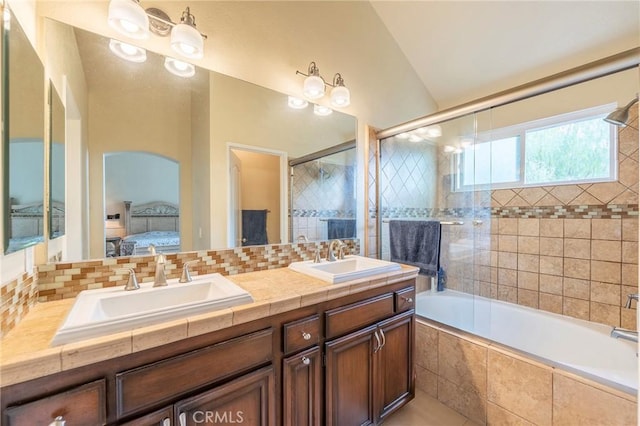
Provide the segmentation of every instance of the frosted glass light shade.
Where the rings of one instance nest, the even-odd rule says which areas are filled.
[[[304,95],[309,99],[313,100],[318,99],[324,96],[325,92],[325,82],[321,77],[313,75],[307,76],[304,81],[303,90]]]
[[[108,14],[108,24],[115,30],[122,34],[135,39],[144,39],[148,37],[149,33],[149,19],[145,11],[140,4],[133,0],[111,0],[109,5]]]
[[[175,59],[176,58],[166,57],[165,60],[164,65],[167,70],[173,74],[178,76],[187,78],[195,75],[195,65]]]
[[[182,23],[174,26],[171,32],[171,46],[176,52],[185,57],[192,59],[199,59],[203,57],[204,42],[202,36],[196,28],[187,24]]]
[[[331,114],[332,114],[333,110],[331,108],[324,106],[315,104],[314,107],[314,114],[318,115],[319,116],[327,116]]]
[[[289,96],[288,99],[288,106],[294,109],[303,109],[307,107],[308,106],[308,102],[306,100],[291,96]]]
[[[331,91],[331,102],[332,106],[337,107],[347,107],[350,103],[350,91],[344,86],[335,86]]]
[[[133,62],[140,63],[145,62],[147,58],[145,49],[122,42],[117,40],[111,39],[109,43],[109,47],[112,52],[117,56],[123,59]]]

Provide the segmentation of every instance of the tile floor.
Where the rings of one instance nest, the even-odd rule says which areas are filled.
[[[454,411],[420,390],[416,389],[416,396],[412,401],[391,416],[384,422],[384,426],[469,426],[476,425],[472,421]]]

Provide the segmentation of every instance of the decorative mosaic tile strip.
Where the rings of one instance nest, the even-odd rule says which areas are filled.
[[[631,217],[638,217],[639,213],[638,204],[609,204],[605,205],[583,205],[524,207],[495,207],[491,209],[491,217],[496,218],[564,218],[571,219],[575,218],[596,219],[617,219]]]
[[[140,257],[124,257],[69,263],[46,264],[38,266],[38,302],[44,302],[75,297],[82,290],[110,287],[125,285],[128,277],[127,269],[134,269],[137,279],[141,282],[150,282],[154,279],[155,261],[153,256],[144,256]],[[290,262],[313,259],[318,245],[323,252],[327,252],[329,241],[319,242],[243,247],[221,250],[186,252],[166,255],[167,262],[165,268],[167,278],[179,278],[185,262],[197,260],[192,269],[192,276],[219,272],[223,275],[232,275],[249,272],[286,267]],[[355,240],[344,240],[346,247],[345,254],[360,252],[359,240]]]
[[[3,286],[0,291],[0,338],[12,329],[29,311],[32,306],[36,303],[37,297],[37,288],[36,275],[25,273],[23,275]]]
[[[292,213],[292,217],[311,217],[334,218],[355,217],[355,211],[335,210],[325,210],[303,209],[293,209]]]
[[[492,212],[489,208],[411,208],[383,208],[381,214],[382,218],[420,218],[439,217],[462,218],[475,217],[473,218],[484,217],[489,218]],[[375,209],[370,209],[369,212],[370,218],[375,218],[376,214]]]

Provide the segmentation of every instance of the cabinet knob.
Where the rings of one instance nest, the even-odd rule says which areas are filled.
[[[162,425],[160,426],[171,426],[171,419],[167,417],[162,420]]]
[[[303,356],[302,359],[302,363],[305,365],[309,365],[310,363],[310,359],[306,357]]]
[[[64,420],[63,416],[58,416],[48,425],[51,426],[65,426],[66,421]]]
[[[303,339],[306,340],[310,340],[312,336],[311,335],[311,334],[306,332],[302,332]]]
[[[403,297],[404,300],[408,303],[413,303],[413,298],[409,297]]]

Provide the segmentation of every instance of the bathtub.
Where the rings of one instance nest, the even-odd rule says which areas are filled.
[[[419,316],[444,324],[498,343],[524,353],[547,364],[576,373],[603,384],[626,392],[636,394],[638,387],[638,368],[637,347],[635,343],[610,337],[612,327],[500,301],[451,290],[440,292],[422,292],[417,295],[416,312]]]

